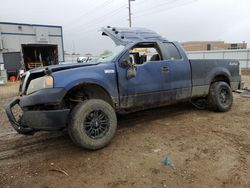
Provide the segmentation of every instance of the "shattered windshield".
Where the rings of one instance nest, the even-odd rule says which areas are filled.
[[[107,53],[105,54],[100,55],[100,57],[95,60],[96,62],[101,63],[106,63],[111,61],[121,52],[122,52],[125,47],[120,45],[121,46],[116,46],[112,51],[112,52],[107,51]]]

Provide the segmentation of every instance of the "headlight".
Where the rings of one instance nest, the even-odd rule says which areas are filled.
[[[29,85],[27,90],[27,94],[30,94],[41,89],[48,88],[53,88],[53,77],[51,76],[45,76],[38,78],[31,81]]]

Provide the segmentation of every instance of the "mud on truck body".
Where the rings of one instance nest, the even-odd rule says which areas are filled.
[[[192,60],[188,58],[185,52],[178,42],[170,42],[158,34],[150,30],[141,28],[115,28],[110,26],[102,28],[102,34],[111,38],[117,46],[112,54],[106,56],[85,64],[78,64],[58,65],[34,69],[26,72],[21,81],[20,90],[20,96],[12,101],[6,106],[6,110],[10,123],[18,133],[25,134],[32,134],[37,131],[42,130],[49,131],[67,129],[72,140],[78,145],[85,148],[94,150],[99,149],[107,145],[112,139],[115,134],[117,126],[116,113],[128,113],[140,110],[172,104],[183,101],[194,101],[203,100],[208,108],[220,112],[226,112],[231,108],[233,101],[232,91],[241,87],[241,79],[238,60]],[[22,110],[22,114],[20,118],[15,117],[12,112],[12,108],[18,104]]]

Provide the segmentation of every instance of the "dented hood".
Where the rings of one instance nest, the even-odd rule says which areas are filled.
[[[97,65],[99,63],[76,63],[72,64],[62,64],[52,65],[44,67],[41,67],[29,70],[30,74],[36,73],[40,73],[46,71],[44,70],[49,70],[51,73],[54,72],[70,69],[82,67],[93,66],[93,65]]]
[[[117,45],[128,45],[126,44],[142,41],[167,41],[167,40],[157,33],[148,29],[142,28],[129,28],[113,27],[107,26],[109,27],[105,27],[101,28],[102,34],[103,35],[109,36],[114,42]]]

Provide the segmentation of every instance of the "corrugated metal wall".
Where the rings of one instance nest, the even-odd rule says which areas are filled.
[[[240,61],[240,64],[241,68],[250,68],[250,49],[239,49],[235,50],[225,50],[207,51],[188,51],[187,54],[190,59],[236,59]]]

